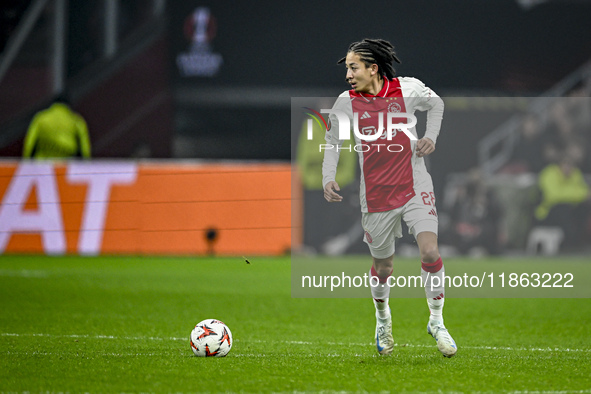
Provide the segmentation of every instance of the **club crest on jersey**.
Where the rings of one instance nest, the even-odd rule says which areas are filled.
[[[387,109],[389,113],[399,113],[403,110],[402,109],[400,104],[396,102],[393,102],[389,104]]]

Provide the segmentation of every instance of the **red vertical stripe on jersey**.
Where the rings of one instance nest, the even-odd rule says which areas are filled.
[[[379,126],[379,114],[382,112],[384,132],[381,138],[375,141],[361,141],[363,148],[363,174],[364,179],[368,212],[379,212],[395,209],[404,205],[415,195],[414,190],[413,170],[411,161],[412,157],[411,141],[405,133],[398,131],[391,141],[386,139],[387,113],[406,112],[406,108],[399,80],[395,78],[386,82],[382,90],[377,96],[363,95],[350,90],[353,113],[359,117],[359,131],[366,135],[376,133]],[[400,123],[407,122],[405,118],[393,119],[393,123]]]

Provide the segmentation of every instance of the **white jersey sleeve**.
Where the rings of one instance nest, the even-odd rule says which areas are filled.
[[[444,109],[444,102],[437,94],[418,79],[410,77],[399,77],[404,98],[407,103],[407,111],[409,106],[414,110],[427,111],[426,130],[424,136],[436,143],[440,131]]]
[[[329,114],[328,128],[325,135],[326,145],[324,151],[324,158],[322,166],[323,182],[323,189],[329,181],[335,181],[337,168],[341,147],[343,143],[343,140],[339,139],[339,121],[336,115],[332,114]],[[348,119],[352,118],[351,100],[347,91],[339,96],[335,102],[332,109],[341,111],[347,114]]]

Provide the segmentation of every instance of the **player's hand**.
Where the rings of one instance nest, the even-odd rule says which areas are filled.
[[[431,139],[427,138],[423,138],[419,140],[418,139],[415,151],[417,155],[417,157],[422,157],[431,154],[435,149],[435,144]]]
[[[324,195],[325,199],[329,202],[339,202],[343,200],[342,196],[335,192],[340,191],[340,188],[336,181],[329,181],[326,185],[324,189]]]

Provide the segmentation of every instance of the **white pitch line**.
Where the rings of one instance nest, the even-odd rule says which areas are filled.
[[[92,352],[91,354],[94,356],[106,356],[119,357],[142,356],[155,356],[162,357],[163,353],[98,353]],[[36,351],[30,352],[11,351],[7,351],[6,355],[10,356],[11,355],[39,356],[63,355],[63,353],[45,352]]]
[[[81,357],[92,356],[126,357],[144,356],[149,357],[155,356],[162,357],[163,353],[124,353],[102,352],[89,352],[81,355]],[[349,357],[361,357],[366,358],[368,357],[379,358],[383,357],[377,354],[368,355],[366,354],[354,354],[324,353],[309,353],[307,354],[297,354],[298,358],[302,356],[315,358],[320,357],[330,358]],[[63,357],[64,353],[33,351],[29,352],[25,351],[7,351],[4,353],[0,351],[0,354],[4,354],[7,356],[13,355],[24,356],[50,356],[59,355]],[[242,353],[238,352],[232,352],[232,357],[251,358],[255,358],[284,357],[288,355],[282,354],[279,355],[275,354],[253,353]],[[415,355],[409,355],[410,358],[429,358],[430,356],[423,354],[419,354]],[[192,356],[191,351],[187,348],[188,355]]]
[[[591,389],[587,389],[583,390],[566,390],[548,391],[544,390],[540,391],[527,391],[529,390],[523,391],[513,391],[509,393],[514,394],[580,394],[591,393]]]
[[[0,277],[10,277],[33,278],[45,278],[49,276],[49,272],[41,270],[28,270],[24,269],[18,270],[14,270],[0,269]]]
[[[23,334],[13,333],[1,333],[0,336],[13,337],[43,337],[62,338],[85,339],[113,339],[136,340],[153,340],[157,341],[174,340],[188,340],[188,336],[185,338],[178,338],[172,337],[168,338],[154,337],[137,337],[125,336],[121,337],[109,335],[97,335],[79,334],[63,335],[59,335],[40,333],[28,333]]]
[[[532,351],[549,352],[553,351],[562,352],[591,352],[591,349],[551,348],[528,348],[522,347],[518,348],[508,347],[486,346],[461,346],[462,349],[489,350],[525,351]],[[314,345],[318,345],[318,342],[296,341],[274,341],[250,340],[246,342],[260,343],[277,342],[289,344]],[[324,342],[321,344],[336,346],[375,346],[375,343],[353,343],[331,342]],[[394,347],[404,347],[431,348],[433,345],[419,344],[401,344],[395,343]]]
[[[0,337],[41,337],[62,338],[85,339],[118,339],[139,341],[143,340],[160,341],[188,341],[189,338],[171,337],[166,338],[160,337],[143,337],[81,334],[59,335],[40,333],[0,333]],[[515,351],[548,352],[554,352],[591,353],[591,349],[563,348],[553,348],[549,347],[543,348],[512,347],[494,346],[461,346],[462,349],[486,350]],[[243,340],[235,339],[235,342],[256,343],[279,343],[291,345],[312,345],[347,346],[358,346],[363,347],[376,345],[373,343],[355,343],[333,342],[290,341],[256,340]],[[420,344],[401,344],[395,343],[394,347],[429,348],[433,347],[432,345]]]

